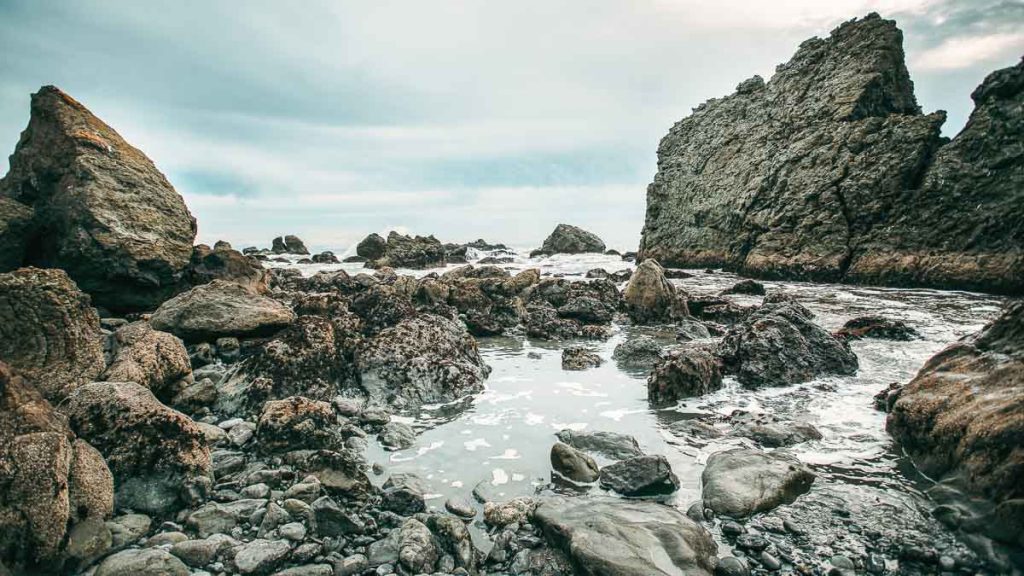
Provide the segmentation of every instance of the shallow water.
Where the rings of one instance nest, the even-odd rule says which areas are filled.
[[[964,292],[764,281],[767,289],[790,292],[817,315],[817,321],[830,331],[859,315],[879,314],[904,320],[923,335],[923,340],[900,342],[867,339],[851,343],[861,365],[856,375],[820,378],[800,385],[751,391],[741,388],[729,377],[721,391],[666,409],[651,409],[646,399],[646,373],[619,369],[611,358],[614,347],[634,332],[644,332],[675,346],[674,329],[615,326],[615,335],[606,342],[543,342],[521,337],[479,338],[482,355],[493,370],[482,393],[451,405],[427,407],[403,418],[421,432],[415,447],[391,453],[372,443],[368,456],[391,472],[415,472],[427,481],[431,495],[427,507],[441,510],[447,497],[459,496],[472,501],[471,490],[481,482],[500,496],[526,495],[551,486],[549,453],[557,431],[566,428],[615,431],[634,435],[646,453],[666,455],[682,486],[667,502],[684,509],[700,498],[700,473],[709,454],[749,441],[733,438],[695,445],[668,432],[668,424],[692,414],[711,413],[726,415],[736,409],[772,413],[784,419],[810,422],[820,430],[824,438],[790,448],[819,475],[811,493],[789,508],[814,522],[814,507],[837,501],[860,527],[891,527],[894,515],[919,532],[944,532],[927,513],[929,505],[920,491],[926,484],[897,452],[884,429],[885,415],[873,408],[873,395],[892,382],[907,382],[931,355],[963,336],[974,332],[999,313],[1002,298]],[[534,266],[546,273],[578,278],[589,269],[601,267],[611,271],[633,266],[613,256],[583,255],[534,259],[520,258],[506,267],[513,272]],[[694,277],[672,281],[692,294],[717,294],[738,281],[737,275],[690,270]],[[605,361],[601,367],[579,372],[561,370],[561,349],[579,344],[599,354]],[[307,275],[325,269],[364,270],[357,264],[298,267]],[[759,304],[760,297],[733,295],[740,304]],[[855,538],[837,549],[855,553],[860,545]],[[837,550],[834,542],[822,542],[829,552]],[[420,275],[430,271],[398,271]]]

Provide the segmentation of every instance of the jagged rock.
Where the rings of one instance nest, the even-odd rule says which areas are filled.
[[[296,315],[287,307],[275,300],[252,292],[237,283],[221,280],[215,280],[210,283],[198,286],[163,303],[153,315],[150,321],[155,329],[175,334],[187,342],[213,339],[224,336],[250,336],[271,334],[292,323]]]
[[[63,270],[24,268],[5,274],[0,274],[0,360],[8,363],[35,386],[49,401],[58,402],[78,386],[95,380],[104,369],[105,365],[101,343],[99,319],[87,295],[83,294]]]
[[[644,455],[626,459],[605,467],[601,471],[600,482],[601,486],[615,491],[625,496],[637,497],[658,495],[671,493],[678,489],[679,481],[665,457],[661,455]]]
[[[323,251],[323,252],[313,255],[311,259],[313,263],[326,264],[336,264],[340,262],[334,253],[330,251]]]
[[[360,375],[360,383],[372,404],[398,406],[410,408],[426,403],[439,403],[448,402],[483,389],[483,381],[491,370],[479,355],[476,343],[463,327],[452,320],[431,314],[421,314],[382,331],[377,336],[362,343],[356,354],[356,362]]]
[[[649,368],[653,366],[661,359],[662,347],[652,338],[643,334],[629,339],[617,345],[613,352],[613,360],[620,366],[630,368]]]
[[[124,326],[115,331],[111,338],[111,361],[102,376],[103,380],[115,382],[135,382],[148,388],[159,398],[169,399],[181,392],[192,380],[192,372],[188,353],[180,339],[171,334],[154,330],[148,323],[140,321]]]
[[[677,289],[665,278],[662,267],[654,259],[647,259],[641,263],[631,277],[623,293],[623,303],[627,313],[635,324],[644,324],[671,321],[689,316],[685,292]]]
[[[554,230],[545,240],[540,248],[531,252],[530,256],[559,254],[598,253],[604,252],[606,248],[604,243],[599,237],[592,233],[572,225],[558,224]]]
[[[580,574],[628,576],[675,575],[712,576],[714,569],[717,547],[710,534],[697,523],[672,507],[648,501],[629,501],[607,498],[578,499],[572,498],[550,498],[542,501],[534,513],[534,519],[549,543],[565,552]]]
[[[644,454],[635,438],[628,435],[605,431],[575,431],[571,429],[564,429],[555,434],[557,438],[562,442],[582,451],[594,453],[615,460],[622,460],[642,455]]]
[[[178,506],[186,487],[195,481],[211,477],[211,464],[205,436],[200,428],[188,417],[161,404],[147,388],[135,383],[96,382],[76,388],[61,405],[73,431],[98,449],[104,456],[116,481],[116,498],[118,506],[151,513],[164,513]]]
[[[280,400],[272,400],[265,403],[259,419],[256,432],[261,449],[270,452],[281,452],[305,448],[320,449],[337,449],[343,445],[343,440],[337,429],[337,421],[330,403],[294,396]]]
[[[614,283],[606,279],[600,279],[588,282],[572,282],[562,279],[543,279],[532,286],[524,294],[524,299],[527,303],[526,330],[528,336],[542,339],[589,338],[603,339],[610,335],[607,327],[619,306],[620,296]]]
[[[0,501],[0,561],[12,568],[32,573],[37,569],[55,570],[65,563],[72,569],[77,562],[86,563],[94,558],[97,545],[84,545],[86,533],[95,531],[95,526],[78,527],[87,522],[102,525],[102,520],[110,516],[113,509],[113,478],[102,457],[92,446],[80,439],[75,439],[64,420],[32,385],[0,361],[0,485],[4,488]],[[76,538],[69,542],[64,538],[73,532]]]
[[[25,259],[25,254],[31,234],[32,221],[34,214],[32,208],[14,200],[0,195],[0,272],[6,272],[20,267]]]
[[[10,159],[10,169],[0,184],[0,197],[8,197],[35,209],[23,264],[62,268],[98,304],[115,311],[151,309],[173,293],[182,278],[191,256],[196,224],[181,198],[150,160],[73,98],[52,86],[45,86],[32,96],[30,121]]]
[[[734,373],[741,384],[749,387],[789,385],[806,381],[823,374],[853,374],[857,370],[858,362],[848,343],[837,339],[812,321],[813,314],[797,302],[783,298],[773,300],[770,294],[762,306],[742,323],[730,329],[718,349],[727,373]]]
[[[419,269],[444,266],[447,262],[445,249],[441,242],[432,236],[408,236],[391,231],[388,236],[386,242],[380,243],[383,239],[378,235],[372,234],[362,241],[357,247],[357,254],[368,259],[367,266],[375,268],[390,267]]]
[[[564,349],[562,353],[561,365],[563,370],[572,370],[577,371],[600,366],[603,360],[596,354],[591,352],[584,348],[577,347]]]
[[[966,128],[945,146],[939,130],[945,113],[921,115],[904,61],[902,35],[893,22],[872,14],[840,25],[828,38],[807,40],[767,83],[756,77],[741,84],[732,96],[708,101],[671,129],[658,148],[659,170],[650,188],[639,258],[655,258],[671,266],[726,267],[756,276],[959,287],[1019,293],[1024,285],[1020,222],[1024,221],[1024,164],[1016,146],[1021,131],[1024,63],[993,73],[972,95],[977,105]]]
[[[781,451],[768,453],[752,449],[739,448],[716,453],[709,457],[701,479],[703,487],[702,497],[705,506],[716,513],[736,518],[741,518],[772,509],[782,504],[792,503],[802,494],[808,491],[815,478],[814,474],[794,457]]]
[[[272,244],[271,252],[275,254],[285,254],[308,255],[309,251],[301,240],[297,236],[291,235],[287,235],[283,237],[277,237],[273,239]]]
[[[1008,515],[1015,518],[1015,528],[992,534],[997,538],[1019,544],[1024,538],[1024,512],[1019,505],[1014,508],[1006,504],[1024,498],[1024,489],[1020,481],[1024,468],[1017,439],[1024,433],[1024,304],[1017,302],[1010,305],[999,318],[979,332],[948,347],[931,358],[912,381],[894,393],[889,400],[891,407],[886,427],[923,472],[933,478],[955,477],[970,492],[990,499],[1015,511]],[[981,524],[987,529],[996,526],[992,521]]]
[[[550,457],[552,468],[564,477],[575,482],[591,483],[597,480],[600,475],[599,467],[593,458],[583,452],[563,443],[557,443],[552,446]]]
[[[653,405],[665,405],[674,403],[682,399],[701,396],[720,389],[722,385],[722,379],[719,361],[709,351],[694,347],[675,351],[656,364],[647,381],[648,399]]]
[[[840,330],[835,333],[835,337],[842,340],[856,340],[864,338],[872,338],[901,341],[908,341],[921,338],[921,334],[901,320],[891,319],[878,316],[864,316],[851,319],[846,322]]]
[[[269,275],[257,259],[244,255],[233,249],[226,242],[218,242],[212,250],[202,243],[194,247],[188,271],[188,283],[192,286],[203,285],[218,279],[237,283],[256,293],[265,294],[269,291]]]

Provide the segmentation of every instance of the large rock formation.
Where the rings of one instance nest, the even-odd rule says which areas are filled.
[[[1020,293],[1024,288],[1024,157],[1018,144],[1023,120],[1024,64],[991,74],[973,95],[977,106],[966,128],[948,145],[938,134],[945,113],[921,115],[904,61],[901,35],[894,22],[872,15],[840,25],[828,38],[806,40],[789,63],[779,66],[769,83],[756,76],[740,84],[735,95],[708,101],[673,127],[658,147],[659,170],[648,190],[648,206],[639,257],[652,257],[669,266],[725,266],[754,276],[948,286]]]
[[[196,224],[180,196],[150,160],[78,102],[55,87],[45,86],[32,96],[30,121],[10,159],[10,170],[0,183],[0,196],[10,198],[33,210],[33,217],[25,241],[25,250],[18,264],[62,268],[100,305],[116,310],[151,309],[168,297],[179,283],[191,256]],[[3,220],[10,221],[4,209]]]
[[[1024,302],[1014,304],[999,318],[979,333],[952,345],[930,359],[912,381],[895,394],[887,424],[888,431],[896,438],[922,471],[933,478],[952,476],[971,492],[987,497],[1004,509],[1003,515],[1016,519],[1008,525],[1016,527],[994,535],[1004,540],[1024,544],[1024,454],[1020,440],[1024,435]],[[985,522],[986,528],[993,528],[993,522]]]
[[[563,253],[567,254],[590,253],[599,253],[604,252],[606,247],[604,243],[597,235],[578,227],[566,224],[558,224],[551,234],[547,237],[540,248],[531,252],[530,257]]]
[[[443,244],[433,236],[410,236],[391,231],[385,241],[378,234],[372,234],[359,243],[356,250],[359,256],[367,259],[367,267],[376,268],[386,267],[419,269],[444,266],[447,262],[445,249]]]

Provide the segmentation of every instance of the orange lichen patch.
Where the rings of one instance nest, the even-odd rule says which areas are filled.
[[[71,133],[71,137],[81,144],[91,146],[105,152],[113,149],[104,139],[97,135],[83,130],[77,130]]]
[[[52,92],[60,98],[67,104],[81,110],[86,110],[85,106],[57,87],[51,85],[49,86],[44,86],[40,91],[48,91]]]

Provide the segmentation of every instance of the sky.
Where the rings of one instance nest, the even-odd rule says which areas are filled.
[[[897,21],[904,34],[908,64],[923,111],[947,110],[946,135],[953,136],[964,124],[973,106],[968,95],[992,70],[1015,64],[1024,53],[1024,0],[725,0],[405,1],[264,1],[0,0],[0,147],[12,151],[28,120],[29,94],[50,83],[70,93],[150,157],[181,193],[199,224],[199,242],[227,239],[237,247],[269,244],[272,237],[294,232],[312,247],[345,253],[366,234],[394,229],[460,243],[481,237],[522,247],[538,246],[559,221],[579,225],[600,235],[611,248],[636,249],[643,222],[646,188],[655,173],[657,143],[670,127],[706,99],[730,94],[739,82],[758,73],[767,79],[808,37],[824,36],[839,23],[874,11]]]

